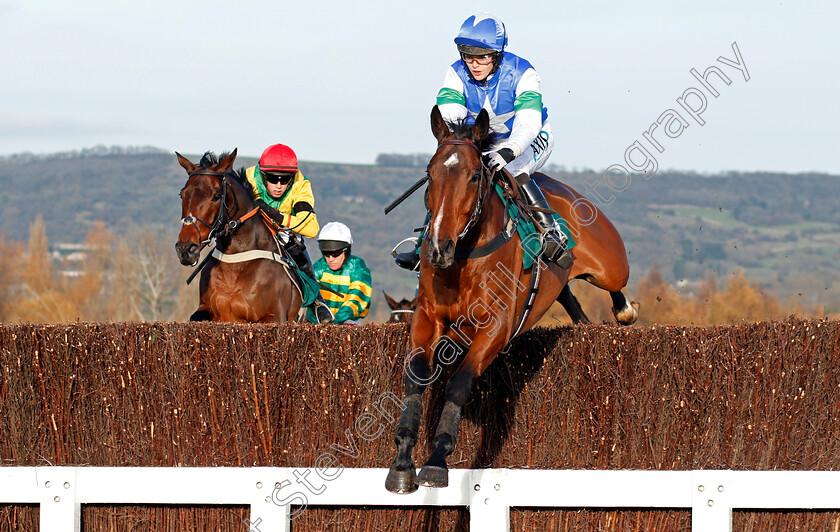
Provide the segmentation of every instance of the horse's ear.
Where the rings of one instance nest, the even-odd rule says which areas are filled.
[[[393,310],[397,309],[398,303],[392,298],[383,290],[383,294],[385,297],[387,303],[392,310]]]
[[[438,143],[442,142],[444,139],[450,132],[449,128],[442,116],[438,106],[434,106],[431,113],[431,128],[433,134],[438,141]]]
[[[235,149],[229,154],[225,156],[220,160],[219,165],[218,171],[225,173],[231,170],[234,162],[237,155],[237,148],[233,148]]]
[[[417,307],[417,297],[416,297],[410,301],[409,305],[409,309],[413,311],[415,311]]]
[[[474,142],[479,145],[482,143],[489,133],[489,115],[486,109],[482,109],[476,118],[473,128],[472,137]]]
[[[175,152],[178,161],[181,166],[185,169],[188,174],[193,173],[199,168],[187,159],[177,152]]]

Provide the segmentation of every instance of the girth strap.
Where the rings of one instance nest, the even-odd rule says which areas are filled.
[[[536,297],[540,286],[542,269],[542,261],[538,258],[532,267],[532,277],[531,284],[523,309],[516,326],[508,341],[508,344],[520,333],[533,308]]]
[[[240,263],[262,258],[276,261],[285,264],[288,259],[286,259],[279,254],[268,250],[251,250],[243,252],[231,254],[226,254],[215,248],[212,253],[213,257],[222,262],[229,263]]]

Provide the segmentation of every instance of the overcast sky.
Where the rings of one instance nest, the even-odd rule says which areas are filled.
[[[625,152],[637,140],[649,150],[655,149],[643,135],[670,108],[689,123],[675,139],[653,131],[662,151],[651,151],[659,167],[714,172],[722,170],[819,171],[840,174],[838,82],[840,9],[835,1],[760,2],[702,1],[573,2],[451,1],[393,2],[218,0],[145,0],[137,3],[106,0],[0,0],[0,65],[0,155],[23,152],[46,153],[96,146],[152,146],[190,154],[238,148],[241,155],[258,156],[266,146],[280,141],[293,147],[301,160],[371,164],[379,153],[431,153],[435,145],[428,118],[447,66],[457,58],[453,39],[462,21],[474,12],[489,11],[506,22],[510,51],[528,59],[541,75],[543,94],[557,139],[551,163],[600,171],[613,164],[624,164]],[[692,118],[676,100],[693,87],[707,99],[699,120]],[[713,98],[689,72],[693,68],[702,73],[713,64],[729,78],[728,86],[713,74],[709,80],[719,95]],[[737,60],[732,44],[736,42],[747,73],[717,60]],[[689,93],[686,104],[700,108],[700,96]]]

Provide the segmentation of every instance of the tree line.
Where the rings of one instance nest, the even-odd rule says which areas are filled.
[[[198,301],[197,282],[188,287],[184,281],[191,271],[179,264],[172,249],[173,236],[162,229],[153,227],[135,227],[124,235],[115,235],[99,220],[90,228],[84,241],[81,261],[71,269],[68,259],[56,259],[50,249],[43,220],[40,216],[31,224],[28,243],[16,242],[0,235],[0,322],[66,323],[78,320],[94,322],[147,321],[185,321],[193,311]],[[759,283],[750,281],[741,270],[723,283],[712,274],[689,290],[666,282],[659,267],[654,266],[627,291],[627,295],[642,305],[638,324],[711,325],[782,318],[792,314],[820,317],[827,316],[825,307],[819,304],[807,305],[793,301],[781,302],[764,290]],[[592,321],[612,323],[608,294],[583,282],[575,282],[572,289]],[[539,324],[545,326],[571,323],[562,308],[556,304]]]
[[[99,220],[88,231],[83,246],[82,259],[70,269],[66,259],[56,259],[50,251],[43,219],[39,215],[31,225],[28,243],[14,242],[0,235],[0,322],[66,323],[78,320],[95,322],[114,321],[178,321],[186,319],[198,304],[197,283],[189,288],[184,281],[190,272],[178,263],[172,248],[173,237],[156,227],[136,227],[124,235],[115,235]]]

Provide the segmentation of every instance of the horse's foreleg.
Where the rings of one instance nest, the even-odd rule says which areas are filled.
[[[395,439],[397,454],[389,470],[385,485],[388,490],[395,493],[410,493],[417,490],[415,466],[412,456],[413,449],[417,442],[422,410],[422,392],[438,375],[432,375],[432,353],[428,352],[427,347],[414,348],[407,357],[405,368],[406,374],[405,381],[406,395],[403,401],[405,405],[397,424]],[[421,331],[416,334],[412,331],[413,338],[412,345],[428,346],[426,335],[421,339]],[[415,327],[414,330],[423,329],[434,329],[431,325],[424,327]]]
[[[569,286],[567,283],[563,288],[557,300],[564,308],[572,320],[575,325],[580,323],[587,324],[592,323],[585,314],[577,299],[571,291]]]
[[[621,291],[610,291],[610,295],[613,303],[612,311],[618,323],[622,325],[630,325],[635,322],[638,316],[638,312],[639,304],[636,302],[629,302]]]
[[[462,365],[449,381],[446,388],[446,399],[433,441],[433,450],[429,458],[422,468],[417,480],[418,484],[431,487],[448,487],[448,467],[445,461],[456,445],[462,409],[468,398],[477,375],[472,367]]]
[[[199,306],[199,308],[190,316],[189,321],[193,322],[198,321],[212,321],[213,315],[207,307],[203,306]]]

